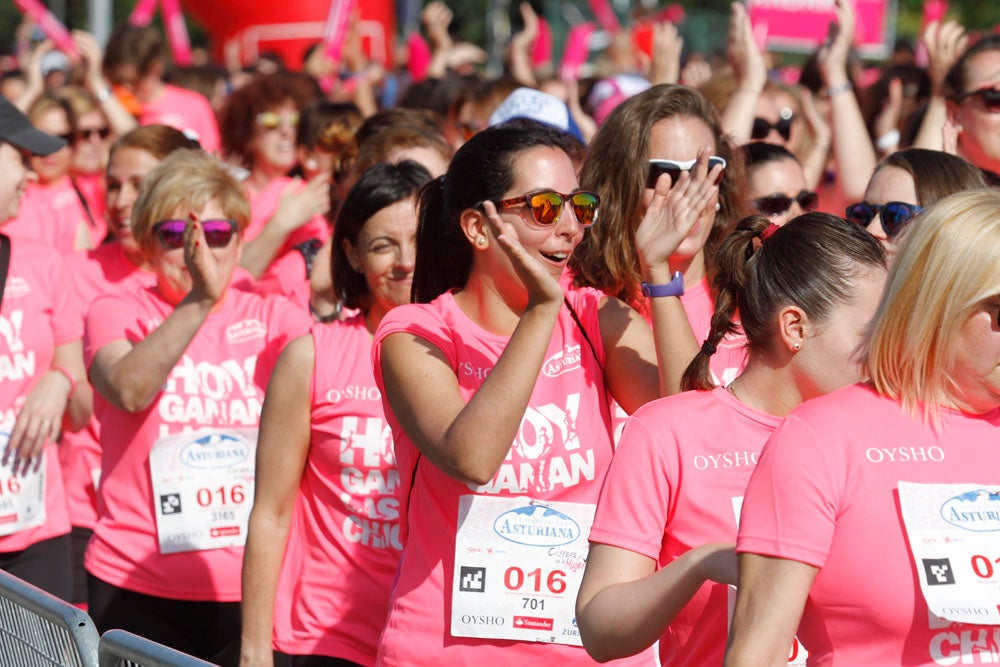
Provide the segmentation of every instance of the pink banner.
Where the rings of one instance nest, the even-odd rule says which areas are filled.
[[[817,48],[826,37],[829,24],[836,19],[833,0],[746,0],[750,20],[755,25],[766,24],[768,49],[810,52]],[[884,58],[890,53],[895,36],[895,16],[896,0],[853,0],[857,18],[854,45],[862,56],[877,58]]]
[[[38,0],[14,0],[18,9],[36,23],[48,39],[50,39],[57,48],[64,53],[74,62],[78,62],[81,56],[66,27]]]
[[[131,25],[140,27],[148,25],[152,20],[157,4],[158,0],[138,0],[132,12],[129,17],[128,21]]]
[[[179,0],[162,0],[161,9],[168,39],[175,64],[182,66],[192,65],[192,55],[189,37],[183,15],[180,6]]]
[[[589,41],[591,34],[596,30],[593,23],[588,22],[573,26],[568,33],[562,61],[559,72],[559,78],[563,80],[573,80],[578,79],[581,66],[586,62],[589,54]]]

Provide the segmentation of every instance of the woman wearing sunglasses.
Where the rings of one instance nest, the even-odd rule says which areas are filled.
[[[360,311],[342,321],[314,325],[311,335],[293,341],[281,356],[270,381],[262,416],[256,488],[243,569],[243,620],[242,665],[273,667],[272,647],[293,656],[292,665],[338,664],[342,667],[373,664],[401,549],[398,474],[389,430],[371,366],[371,338],[383,316],[398,305],[409,303],[416,246],[416,195],[431,175],[414,161],[375,165],[363,173],[345,200],[335,227],[332,268],[340,303]]]
[[[958,153],[978,167],[992,172],[994,184],[1000,179],[1000,35],[993,34],[982,38],[966,50],[949,71],[943,83],[948,100],[947,106],[949,118],[958,130]]]
[[[652,321],[653,304],[664,313],[661,331],[669,341],[671,353],[664,362],[671,392],[680,391],[680,378],[709,331],[715,298],[707,277],[713,272],[714,250],[744,212],[742,159],[725,138],[714,109],[699,93],[682,85],[657,85],[624,101],[604,122],[593,141],[581,173],[581,184],[601,196],[602,220],[583,240],[570,261],[577,285],[595,287],[626,302]],[[700,209],[698,223],[669,251],[671,275],[660,285],[644,284],[637,248],[637,230],[651,212],[650,202],[659,195],[682,201],[691,184],[704,181],[717,185],[715,197]],[[724,384],[735,378],[746,359],[739,336],[732,336],[721,344],[711,363],[717,379]]]
[[[738,504],[765,442],[786,415],[801,402],[861,380],[860,366],[852,356],[876,307],[885,278],[885,256],[878,243],[864,231],[835,216],[815,213],[797,217],[781,229],[760,215],[744,219],[720,247],[714,286],[719,297],[709,341],[714,346],[732,325],[737,308],[750,352],[745,371],[726,388],[716,387],[708,371],[710,348],[696,357],[685,376],[685,392],[644,405],[628,420],[603,488],[590,538],[592,544],[577,605],[579,624],[587,651],[600,661],[631,654],[659,640],[661,664],[674,667],[722,664],[727,632],[728,586],[736,583],[736,559],[733,546],[737,528]]]
[[[754,142],[740,147],[746,161],[749,186],[749,197],[752,207],[760,214],[779,226],[802,213],[816,210],[818,203],[818,196],[816,192],[807,189],[805,176],[801,165],[796,157],[788,150],[782,146],[761,142]]]
[[[998,617],[993,581],[996,540],[996,490],[1000,476],[994,460],[1000,427],[1000,192],[982,190],[951,195],[928,208],[904,239],[875,316],[865,336],[865,371],[870,380],[809,401],[792,412],[769,440],[746,489],[737,544],[740,583],[725,664],[729,667],[784,664],[794,632],[817,665],[899,665],[990,664],[996,654]]]
[[[940,151],[914,148],[894,153],[881,160],[870,180],[863,201],[848,206],[846,210],[847,219],[863,227],[883,243],[891,259],[896,253],[899,235],[924,209],[940,199],[957,192],[987,187],[981,171],[963,159]]]
[[[149,175],[132,210],[132,232],[156,278],[154,286],[118,291],[95,300],[88,314],[85,352],[93,385],[101,398],[97,412],[101,423],[102,469],[97,522],[86,553],[90,613],[100,631],[119,627],[221,665],[235,665],[240,651],[240,573],[253,487],[256,435],[266,383],[280,351],[288,341],[308,331],[309,317],[286,301],[229,288],[239,258],[250,209],[238,183],[205,152],[182,149],[166,157]]]
[[[307,182],[288,176],[297,163],[296,135],[301,110],[309,100],[301,84],[286,73],[259,76],[231,94],[221,112],[221,135],[225,154],[250,172],[244,184],[251,207],[251,220],[245,235],[246,245],[241,265],[257,278],[261,292],[291,295],[310,277],[308,271],[318,249],[330,236],[330,226],[324,216],[330,205],[330,173],[319,173]]]
[[[599,489],[612,454],[609,401],[612,396],[627,412],[658,396],[663,383],[649,326],[621,301],[591,289],[563,291],[559,282],[581,238],[603,224],[600,197],[580,187],[568,151],[571,138],[552,129],[520,120],[478,132],[458,150],[446,175],[428,185],[421,194],[413,303],[387,313],[375,335],[374,365],[395,442],[405,529],[403,553],[379,649],[379,665],[475,664],[532,666],[592,664],[581,645],[573,605],[587,550],[586,537]],[[659,192],[649,206],[660,213],[640,228],[645,276],[654,283],[668,276],[661,240],[668,246],[685,236],[717,189],[703,178],[686,207]],[[650,664],[648,653],[633,664]]]

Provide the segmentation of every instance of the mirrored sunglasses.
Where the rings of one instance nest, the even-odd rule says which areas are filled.
[[[694,168],[698,160],[690,160],[685,162],[663,159],[653,159],[649,161],[649,170],[647,180],[646,187],[651,189],[655,187],[657,181],[662,174],[666,174],[670,176],[672,186],[676,183],[682,172],[689,171]],[[710,156],[708,159],[708,171],[710,171],[720,164],[724,172],[727,163],[724,158],[717,156]],[[720,175],[716,182],[717,184],[721,182],[722,174],[720,171]]]
[[[295,113],[283,115],[275,112],[262,112],[257,115],[256,120],[256,125],[262,129],[273,130],[283,126],[290,128],[296,128],[299,122],[299,114]]]
[[[982,105],[988,112],[993,113],[1000,112],[1000,89],[990,87],[986,87],[962,94],[957,100],[961,101],[971,97],[978,96]]]
[[[848,206],[846,210],[846,218],[850,221],[864,227],[868,226],[877,214],[879,216],[881,225],[887,237],[892,238],[898,235],[907,224],[922,211],[922,206],[894,201],[880,206],[871,204],[867,202],[861,202]]]
[[[758,212],[767,216],[777,216],[782,215],[789,211],[793,202],[797,202],[804,212],[814,211],[818,206],[818,194],[812,191],[802,190],[794,197],[778,194],[771,195],[755,199],[751,202]]]
[[[237,232],[237,225],[233,220],[219,219],[199,220],[209,247],[224,247],[228,245],[232,237]],[[163,246],[169,249],[176,249],[184,246],[184,234],[189,221],[181,219],[159,221],[153,225],[153,229]]]
[[[765,140],[772,130],[776,131],[785,141],[789,140],[794,113],[788,108],[783,108],[780,113],[779,120],[773,124],[761,117],[755,117],[751,134],[751,138],[755,140]]]
[[[496,203],[498,210],[503,210],[525,204],[529,206],[533,219],[539,226],[546,227],[551,226],[559,221],[565,203],[569,202],[573,209],[577,222],[584,228],[591,227],[597,220],[599,211],[600,199],[597,194],[589,192],[578,192],[570,194],[563,194],[553,191],[542,191],[540,192],[502,200]]]

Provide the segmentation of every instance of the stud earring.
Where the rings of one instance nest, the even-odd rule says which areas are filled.
[[[481,236],[477,238],[477,245],[481,247],[486,245],[486,238]]]
[[[798,350],[801,348],[801,344],[797,342],[793,344],[793,348],[794,350]]]

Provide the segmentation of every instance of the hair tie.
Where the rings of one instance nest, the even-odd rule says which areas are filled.
[[[758,234],[762,242],[767,241],[780,227],[780,226],[772,222]]]
[[[717,346],[706,339],[703,343],[701,347],[701,352],[706,355],[710,357],[714,355],[717,350]]]

